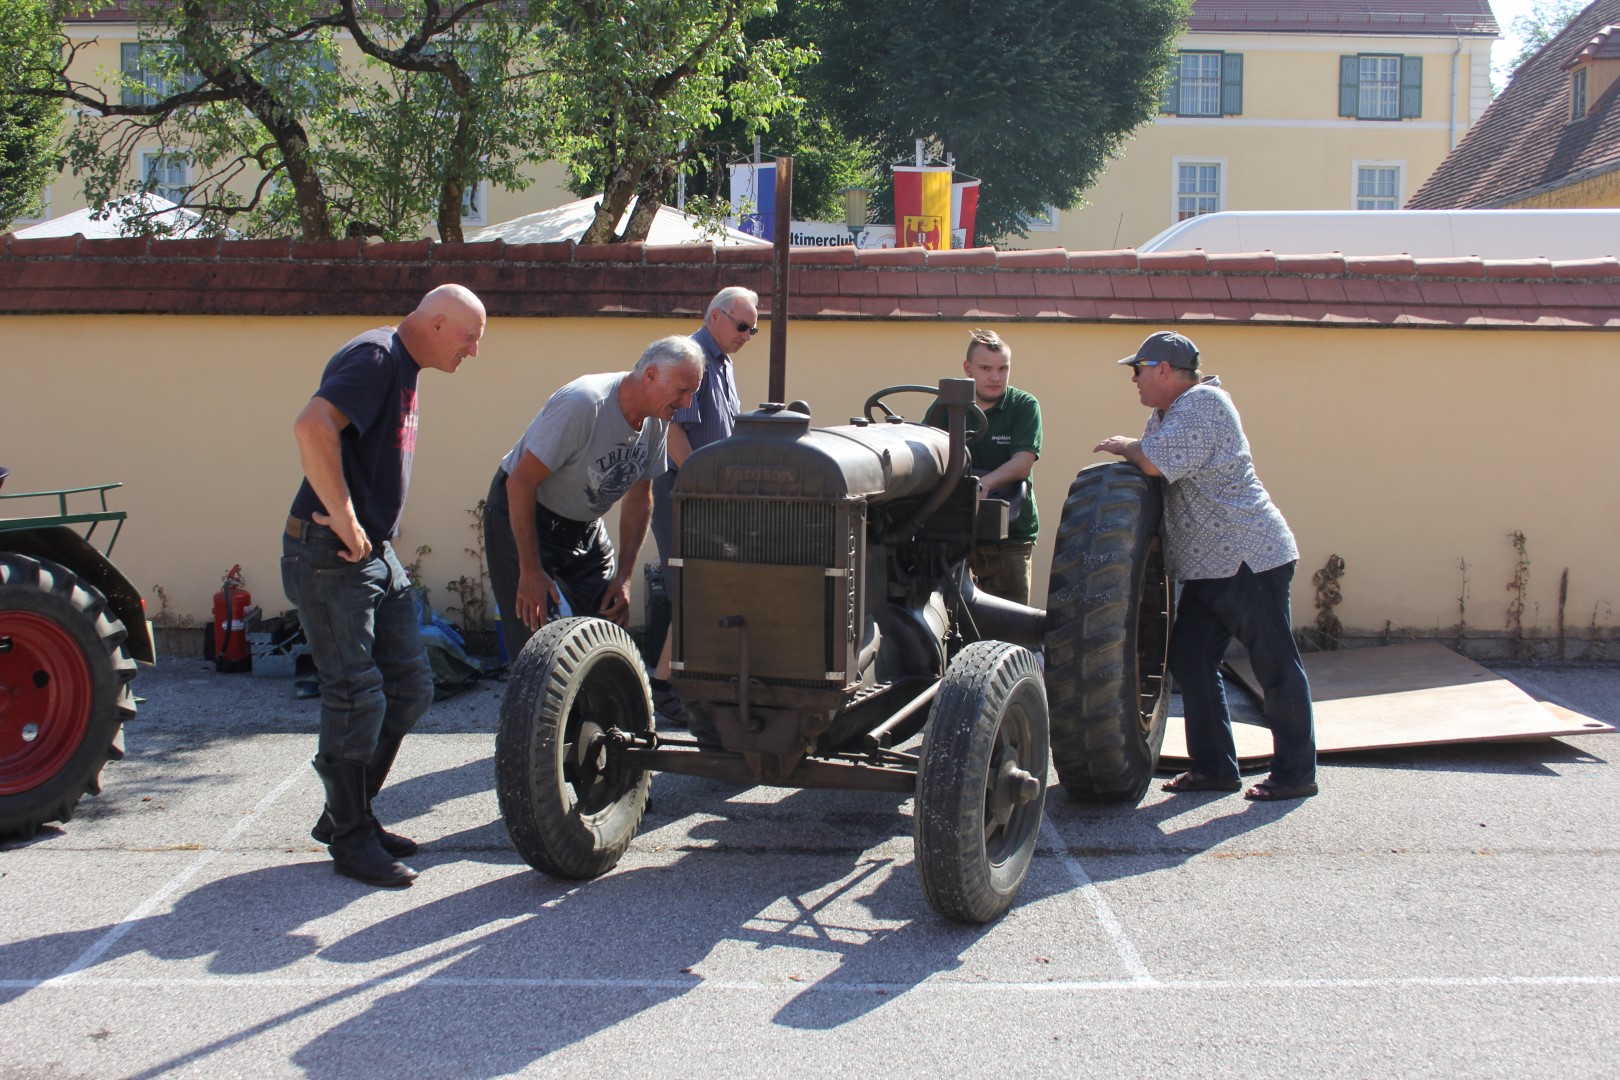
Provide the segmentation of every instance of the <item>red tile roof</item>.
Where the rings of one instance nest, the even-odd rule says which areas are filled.
[[[1610,24],[1598,31],[1588,43],[1562,65],[1565,70],[1571,70],[1585,60],[1603,60],[1620,58],[1620,25]]]
[[[1620,330],[1620,259],[1581,261],[1377,258],[1235,254],[968,250],[941,252],[801,248],[792,251],[791,310],[794,317],[1315,326]],[[0,314],[392,315],[409,308],[426,288],[451,280],[478,291],[492,316],[526,317],[610,315],[685,316],[700,314],[719,287],[739,283],[762,292],[762,314],[771,313],[771,249],[627,244],[579,247],[571,243],[507,245],[499,241],[469,244],[182,240],[52,238],[26,241],[8,236],[0,248]]]
[[[1487,0],[1196,0],[1188,21],[1188,29],[1196,32],[1356,34],[1496,36],[1500,30]]]
[[[1585,117],[1572,121],[1567,62],[1587,48],[1607,27],[1620,22],[1620,0],[1596,0],[1514,73],[1510,83],[1406,205],[1410,208],[1493,208],[1511,204],[1531,194],[1620,169],[1620,82],[1614,83],[1599,99],[1589,102]]]

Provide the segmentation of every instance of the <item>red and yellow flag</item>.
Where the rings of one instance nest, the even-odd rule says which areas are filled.
[[[926,168],[894,166],[895,215],[897,247],[919,246],[933,250],[949,250],[951,243],[952,168]]]

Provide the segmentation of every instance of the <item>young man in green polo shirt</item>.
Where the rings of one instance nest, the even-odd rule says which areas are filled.
[[[989,424],[985,436],[971,447],[972,466],[987,494],[1010,500],[1008,538],[976,547],[968,562],[976,585],[989,593],[1022,604],[1029,604],[1032,556],[1039,525],[1032,483],[1028,484],[1042,445],[1040,405],[1034,396],[1009,384],[1012,349],[995,331],[972,330],[963,370],[974,381],[976,402],[985,413]],[[927,416],[928,423],[944,427],[944,412],[936,406]]]

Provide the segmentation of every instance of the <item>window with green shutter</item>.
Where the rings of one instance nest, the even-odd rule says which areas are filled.
[[[1242,54],[1215,51],[1182,51],[1172,65],[1169,79],[1161,96],[1159,110],[1161,114],[1188,117],[1213,117],[1242,114]]]
[[[1338,115],[1364,120],[1395,120],[1420,117],[1422,110],[1422,57],[1396,54],[1357,54],[1340,56],[1339,100]]]

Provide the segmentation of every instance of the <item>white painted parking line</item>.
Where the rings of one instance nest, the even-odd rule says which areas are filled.
[[[1082,896],[1088,901],[1100,925],[1114,947],[1131,979],[1132,984],[1155,985],[1156,981],[1100,891],[1077,859],[1070,854],[1067,844],[1050,817],[1046,817],[1042,826],[1048,847],[1069,872]]]
[[[991,992],[1021,991],[1037,994],[1080,992],[1156,991],[1190,992],[1276,990],[1396,990],[1400,989],[1479,990],[1501,988],[1591,988],[1620,990],[1620,975],[1481,976],[1447,977],[1414,975],[1368,978],[1138,979],[1047,981],[1007,981],[928,978],[916,983],[867,981],[846,982],[833,979],[806,984],[786,977],[777,980],[588,978],[469,978],[407,973],[398,975],[312,977],[214,976],[162,977],[79,977],[68,983],[60,977],[44,980],[0,980],[0,990],[76,989],[266,989],[281,988],[398,990],[403,988],[658,991],[722,990],[754,993],[771,991],[899,994],[925,988],[938,991]]]
[[[41,984],[47,986],[68,982],[81,982],[81,973],[95,963],[140,920],[148,915],[223,853],[267,811],[290,788],[305,775],[309,765],[302,763],[268,794],[214,846],[209,848],[144,902],[123,918],[59,974]]]

